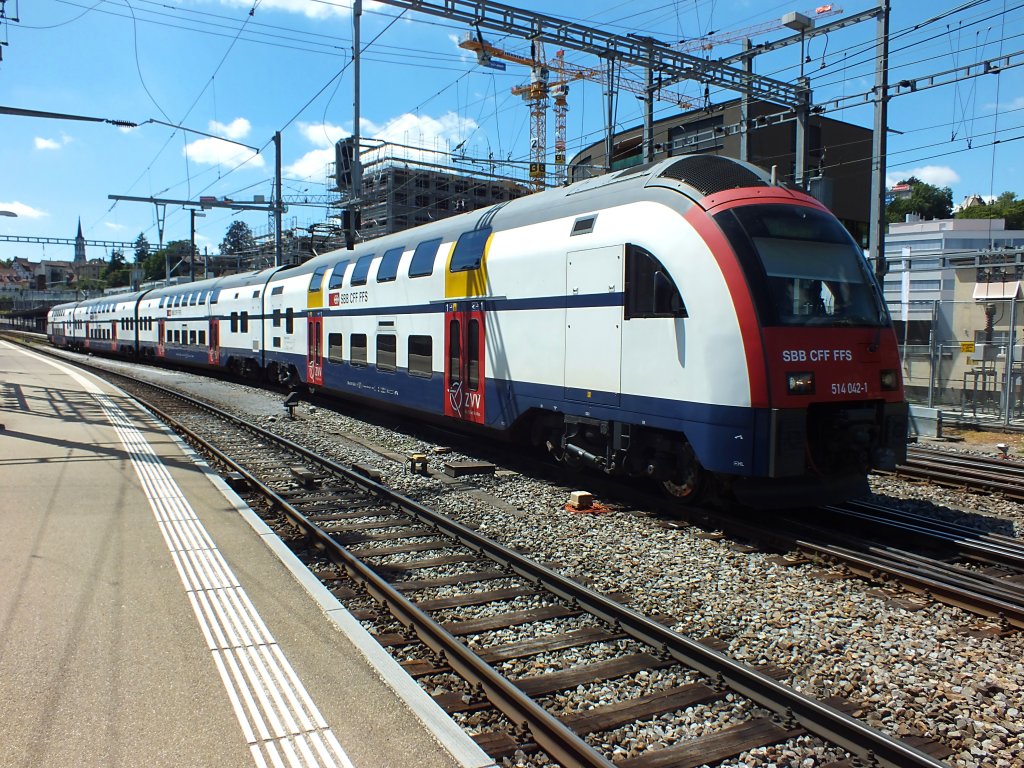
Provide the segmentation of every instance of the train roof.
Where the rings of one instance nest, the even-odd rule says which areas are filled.
[[[355,259],[368,253],[378,254],[397,246],[409,249],[426,240],[437,238],[450,242],[464,232],[489,225],[498,231],[560,218],[597,212],[604,208],[652,197],[651,186],[679,193],[674,200],[683,210],[716,193],[730,189],[771,186],[770,176],[762,169],[752,164],[716,155],[699,154],[669,158],[582,180],[564,187],[544,191],[357,244],[352,250],[342,249],[329,252],[282,272],[290,276],[311,272],[320,266],[333,265],[343,258]]]

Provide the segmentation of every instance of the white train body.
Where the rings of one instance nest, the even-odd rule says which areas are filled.
[[[321,255],[304,264],[159,289],[118,299],[109,311],[131,317],[110,350],[271,378],[489,432],[515,433],[547,447],[562,461],[657,479],[684,499],[694,498],[709,473],[726,480],[749,498],[784,487],[849,494],[871,466],[890,463],[902,455],[906,416],[895,341],[879,292],[859,250],[830,213],[806,195],[770,185],[762,171],[724,158],[692,156],[601,177]],[[55,308],[51,320],[54,343],[83,347],[73,321],[85,310],[94,325],[111,320],[88,302]],[[794,296],[813,285],[810,300]]]

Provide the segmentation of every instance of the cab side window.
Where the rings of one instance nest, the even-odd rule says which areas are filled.
[[[688,316],[678,288],[669,273],[658,259],[646,249],[627,243],[626,250],[625,279],[625,319],[648,318],[672,318]]]

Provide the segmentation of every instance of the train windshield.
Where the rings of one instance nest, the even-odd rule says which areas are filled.
[[[748,274],[763,322],[767,325],[806,326],[875,326],[889,324],[889,316],[861,251],[837,219],[817,209],[790,205],[754,205],[734,208],[715,217],[729,238]]]

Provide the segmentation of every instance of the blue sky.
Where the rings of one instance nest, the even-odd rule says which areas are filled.
[[[324,220],[327,168],[334,141],[351,133],[353,123],[352,30],[349,0],[7,0],[6,13],[20,22],[1,25],[0,106],[127,120],[169,122],[262,149],[258,155],[238,145],[152,123],[129,131],[104,124],[0,115],[0,210],[15,211],[18,218],[0,217],[0,234],[74,237],[79,216],[88,239],[133,241],[141,231],[155,245],[158,235],[153,205],[108,200],[110,194],[193,200],[204,194],[241,200],[271,194],[274,169],[273,133],[282,131],[286,228]],[[364,2],[361,123],[363,135],[448,151],[458,147],[470,157],[529,160],[529,110],[509,89],[528,80],[528,70],[510,63],[505,73],[479,67],[473,55],[457,47],[465,26],[369,1]],[[969,194],[1024,193],[1024,161],[1024,71],[1023,67],[893,99],[890,105],[889,181],[912,175],[952,189],[955,204]],[[1024,49],[1024,1],[893,0],[891,79],[916,78]],[[815,12],[810,4],[713,0],[592,0],[588,2],[512,0],[509,4],[616,32],[650,35],[670,44],[710,34],[720,40],[709,52],[684,42],[687,52],[715,57],[737,53],[736,32],[773,24],[785,11]],[[867,92],[873,83],[873,21],[809,41],[804,64],[817,103]],[[601,84],[579,81],[569,87],[568,155],[602,136],[605,109]],[[197,222],[197,243],[215,251],[232,221],[241,217],[257,232],[268,230],[267,214],[213,210]],[[790,82],[800,73],[799,45],[757,58],[755,72]],[[71,246],[0,243],[0,258],[72,258]],[[189,237],[189,213],[168,205],[164,242]],[[618,124],[629,127],[641,122],[641,104],[631,93],[622,92],[615,111]],[[854,100],[828,116],[871,127],[871,110]],[[528,56],[529,44],[485,30],[489,43]],[[833,3],[838,18],[873,7],[869,2]],[[693,82],[679,85],[684,96],[702,105],[705,88]],[[599,67],[597,59],[566,50],[567,61]],[[756,42],[790,35],[784,28],[753,36]],[[657,103],[658,117],[679,109],[667,102]],[[711,103],[736,95],[710,88]],[[553,120],[549,119],[549,146],[553,144]]]

